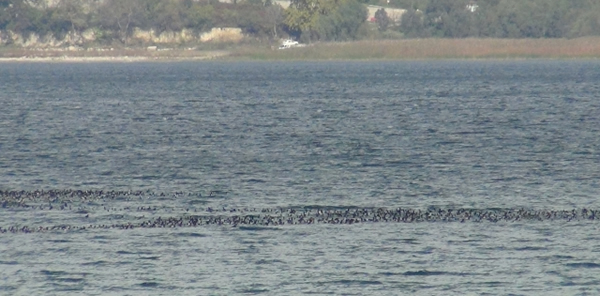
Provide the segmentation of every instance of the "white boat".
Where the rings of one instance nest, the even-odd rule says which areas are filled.
[[[285,39],[279,47],[279,49],[286,49],[296,47],[301,47],[305,46],[305,45],[291,39]]]

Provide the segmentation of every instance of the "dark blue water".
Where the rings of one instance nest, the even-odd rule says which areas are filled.
[[[66,189],[164,192],[167,196],[145,195],[140,199],[69,201],[70,208],[28,200],[27,205],[5,204],[0,210],[0,227],[127,223],[150,217],[176,217],[208,208],[343,207],[408,207],[422,210],[428,207],[566,209],[597,208],[600,189],[600,61],[437,61],[433,62],[205,63],[0,64],[0,190],[35,190]],[[600,291],[598,221],[528,221],[488,223],[364,223],[357,225],[287,225],[254,229],[214,225],[199,227],[64,230],[33,233],[0,233],[0,295],[95,294],[144,295],[264,294],[269,295],[318,294],[396,295],[401,294],[443,295],[456,294],[595,294]],[[140,206],[154,206],[154,211],[139,210]]]

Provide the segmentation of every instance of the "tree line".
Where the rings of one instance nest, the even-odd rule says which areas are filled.
[[[440,0],[418,1],[413,0],[407,8],[407,12],[403,16],[400,24],[396,29],[404,33],[405,37],[437,37],[454,38],[475,37],[498,38],[568,38],[591,35],[600,35],[600,1],[593,0]]]
[[[52,6],[45,0],[0,0],[0,31],[10,31],[26,35],[33,33],[43,36],[50,34],[59,38],[67,34],[80,33],[86,30],[94,30],[99,42],[119,42],[127,44],[135,28],[160,32],[186,29],[203,32],[215,27],[240,27],[246,35],[265,40],[273,40],[290,36],[305,42],[350,40],[382,37],[376,32],[395,31],[402,33],[395,35],[410,38],[434,37],[451,38],[478,37],[509,38],[550,38],[600,35],[600,1],[594,0],[383,0],[291,0],[289,8],[285,9],[271,0],[231,0],[230,4],[215,0],[55,0]],[[407,9],[399,22],[393,22],[382,9],[375,14],[376,23],[367,22],[367,10],[364,4],[374,4]]]
[[[304,24],[296,15],[311,6],[311,0],[302,0],[292,1],[291,9],[286,9],[270,0],[234,0],[228,4],[215,0],[59,0],[49,6],[45,0],[0,0],[0,31],[10,31],[28,36],[31,32],[43,36],[50,34],[61,39],[67,34],[80,33],[87,30],[94,30],[99,42],[111,42],[118,41],[127,45],[135,28],[159,32],[187,29],[199,32],[209,31],[212,27],[239,27],[246,35],[261,39],[277,39],[290,36],[313,41],[324,40],[345,40],[358,38],[359,28],[365,23],[366,8],[355,0],[318,0],[318,9],[310,17],[310,24]]]
[[[45,6],[43,0],[0,0],[0,30],[8,30],[25,35],[35,33],[41,36],[52,34],[59,38],[69,33],[80,32],[91,29],[95,31],[101,40],[110,42],[116,40],[126,43],[135,28],[160,32],[187,29],[199,32],[209,31],[212,27],[238,27],[243,29],[244,33],[261,38],[277,38],[283,31],[284,10],[281,6],[272,4],[270,0],[250,0],[237,3],[221,3],[216,0],[199,1],[187,0],[60,0],[51,6]]]

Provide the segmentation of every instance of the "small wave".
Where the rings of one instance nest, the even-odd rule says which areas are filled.
[[[239,291],[240,293],[245,294],[258,294],[267,293],[271,291],[267,289],[261,289],[251,288],[249,289],[243,289]]]
[[[261,179],[251,178],[252,179],[248,179],[244,180],[244,182],[251,183],[266,183],[266,181]]]
[[[483,275],[482,274],[463,272],[453,272],[437,271],[419,270],[417,271],[409,271],[401,273],[394,273],[390,272],[380,273],[380,275],[389,276],[396,276],[400,275],[409,276],[450,276],[467,277],[479,275]]]
[[[56,243],[70,243],[73,241],[69,240],[60,239],[57,239],[53,240],[49,240],[49,242]]]
[[[576,268],[589,268],[587,269],[596,268],[600,268],[600,264],[591,262],[582,262],[580,263],[567,263],[566,265],[567,267]]]
[[[108,261],[100,260],[99,261],[87,262],[81,264],[84,266],[103,266],[108,264],[109,263]]]
[[[139,284],[138,285],[138,286],[146,288],[151,288],[158,287],[159,285],[159,283],[155,282],[143,282]]]
[[[239,230],[248,231],[266,231],[281,230],[280,228],[270,227],[252,226],[242,226],[238,227]]]
[[[198,233],[177,233],[176,236],[183,237],[207,237],[207,235]]]
[[[76,283],[85,282],[85,277],[89,274],[85,273],[72,273],[64,271],[42,270],[41,269],[41,273],[52,280],[53,282],[72,283]]]
[[[137,259],[142,260],[159,260],[160,258],[160,256],[141,256]]]
[[[63,271],[59,271],[45,270],[41,270],[40,272],[45,275],[52,276],[60,276],[68,274],[67,272]]]
[[[328,284],[326,285],[333,284],[338,284],[350,286],[351,285],[357,285],[361,286],[368,285],[380,285],[384,284],[380,281],[366,280],[355,280],[341,279],[343,280],[339,280],[324,282],[321,283],[324,284]]]
[[[547,247],[543,247],[527,246],[528,247],[517,248],[514,250],[519,251],[541,251],[549,249]]]
[[[271,265],[276,263],[279,264],[284,264],[286,263],[280,260],[274,259],[275,260],[270,260],[260,259],[255,262],[256,265]]]
[[[408,271],[403,273],[403,275],[408,276],[434,276],[445,275],[449,275],[450,273],[439,271],[433,271],[421,270],[419,271]]]

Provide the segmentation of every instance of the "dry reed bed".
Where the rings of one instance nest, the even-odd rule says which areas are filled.
[[[473,38],[461,39],[419,39],[363,41],[336,43],[323,43],[301,48],[296,48],[285,50],[272,50],[243,48],[235,52],[234,55],[254,59],[279,60],[324,60],[347,59],[433,59],[456,58],[476,59],[481,58],[600,58],[600,37],[586,37],[573,39],[477,39]]]

